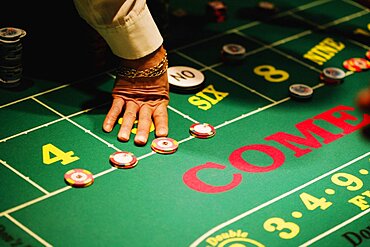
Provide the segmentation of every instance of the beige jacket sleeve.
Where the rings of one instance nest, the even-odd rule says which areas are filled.
[[[145,56],[153,52],[162,45],[163,39],[150,13],[145,0],[74,0],[74,3],[80,16],[98,32],[106,41],[115,55],[127,59],[137,59]]]

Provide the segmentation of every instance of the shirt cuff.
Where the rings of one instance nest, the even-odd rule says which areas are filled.
[[[143,10],[140,14],[136,16],[135,20],[129,22],[124,25],[120,25],[115,27],[109,28],[96,28],[99,33],[106,41],[110,47],[113,53],[119,57],[127,59],[137,59],[145,56],[153,52],[159,48],[163,44],[163,39],[157,26],[153,19],[147,6]]]

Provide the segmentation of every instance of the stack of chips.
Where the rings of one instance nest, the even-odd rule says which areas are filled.
[[[194,68],[186,66],[170,66],[167,71],[170,90],[172,92],[188,94],[195,93],[199,91],[204,88],[205,84],[205,78],[204,74],[200,71]]]
[[[191,135],[197,138],[203,139],[210,138],[214,136],[215,136],[216,132],[215,128],[211,125],[207,123],[195,123],[190,126],[189,131]]]
[[[89,186],[93,184],[94,183],[94,179],[93,174],[89,171],[85,169],[82,169],[78,168],[76,169],[72,169],[65,173],[64,178],[65,182],[69,185],[76,188],[84,188]]]
[[[151,145],[151,149],[157,153],[164,154],[171,154],[176,152],[178,148],[179,145],[177,141],[171,138],[165,137],[160,137],[153,140]]]
[[[15,87],[20,84],[23,70],[22,61],[22,49],[23,49],[21,40],[26,34],[25,30],[10,27],[0,28],[0,85],[4,87]]]
[[[227,14],[227,8],[224,2],[215,0],[216,1],[210,1],[207,3],[206,10],[206,14],[208,18],[210,21],[219,23],[220,22],[224,22],[226,18]]]
[[[119,151],[110,155],[110,161],[111,165],[117,168],[123,169],[127,169],[135,167],[138,163],[138,160],[135,155],[130,152],[124,151]]]
[[[320,80],[324,83],[328,85],[338,85],[342,83],[343,83],[346,73],[342,70],[338,68],[334,67],[327,67],[329,68],[324,68],[321,74],[320,75]]]
[[[312,98],[313,93],[313,89],[309,86],[304,84],[292,84],[289,88],[290,96],[294,99],[300,101],[304,101]]]
[[[221,51],[221,58],[223,62],[232,64],[239,63],[245,59],[246,55],[246,51],[245,47],[239,44],[224,44]]]

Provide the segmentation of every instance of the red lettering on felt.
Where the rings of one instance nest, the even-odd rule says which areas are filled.
[[[343,136],[342,134],[334,134],[318,126],[313,123],[314,119],[309,119],[295,125],[298,130],[304,135],[304,137],[296,136],[288,133],[282,132],[278,132],[263,139],[270,141],[269,140],[275,141],[294,151],[296,157],[300,157],[312,151],[310,148],[319,148],[323,145],[311,134],[311,132],[323,138],[323,143],[327,144],[334,141]],[[303,149],[290,143],[293,142],[304,146],[311,147]]]
[[[208,193],[218,193],[225,192],[232,189],[240,184],[242,180],[242,175],[240,174],[233,174],[233,178],[231,182],[231,183],[228,184],[223,186],[216,186],[208,184],[202,181],[197,177],[197,173],[202,170],[205,169],[217,169],[222,170],[226,168],[226,166],[225,166],[210,162],[207,162],[207,163],[194,167],[187,171],[183,176],[183,180],[186,185],[190,188],[199,192]]]
[[[275,169],[279,167],[283,164],[285,160],[285,156],[283,152],[274,147],[262,144],[257,144],[253,145],[250,145],[242,147],[232,152],[229,158],[230,163],[236,168],[243,171],[248,172],[267,172]],[[257,166],[250,163],[244,160],[242,156],[243,153],[252,150],[261,152],[269,156],[273,159],[273,163],[269,166]]]
[[[340,105],[314,117],[314,119],[321,119],[326,121],[343,130],[343,134],[348,134],[353,132],[369,124],[370,124],[370,115],[368,114],[363,114],[363,119],[360,123],[353,125],[350,124],[345,121],[358,121],[359,119],[345,111],[353,111],[356,109],[355,108],[347,106]],[[338,116],[339,117],[334,116],[335,112]]]

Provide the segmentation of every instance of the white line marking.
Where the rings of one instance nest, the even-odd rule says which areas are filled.
[[[211,71],[216,74],[241,87],[263,98],[271,102],[275,102],[274,100],[262,94],[255,90],[228,76],[218,71],[213,69],[194,59],[181,52],[177,52],[179,55],[199,65],[209,69]]]
[[[46,247],[52,247],[52,245],[47,242],[42,238],[28,228],[11,216],[7,214],[3,215],[7,218],[20,228],[31,236],[42,244]]]
[[[74,125],[81,129],[86,133],[92,136],[108,146],[109,147],[114,149],[117,151],[122,151],[113,145],[115,144],[112,144],[106,141],[100,137],[93,133],[89,130],[83,127],[77,123],[73,121],[57,111],[39,100],[35,98],[31,98],[43,106],[61,117],[65,119]]]
[[[353,217],[345,221],[338,225],[323,233],[308,241],[299,246],[301,247],[305,247],[310,245],[327,236],[345,226],[362,217],[370,212],[370,208]]]
[[[185,114],[180,111],[169,105],[168,104],[168,108],[174,112],[175,112],[180,115],[184,118],[188,119],[193,122],[195,123],[199,123],[197,122],[199,121],[195,120],[188,115]]]
[[[10,170],[29,183],[39,190],[45,194],[49,194],[49,192],[41,186],[39,185],[31,179],[20,172],[16,169],[11,166],[4,161],[2,160],[0,160],[1,165],[2,164]]]
[[[368,152],[338,167],[324,174],[317,177],[306,183],[299,186],[268,201],[233,218],[211,229],[207,232],[201,236],[190,245],[190,247],[194,247],[197,246],[208,237],[219,230],[256,212],[294,193],[320,180],[356,162],[360,160],[369,155],[370,155],[370,152]]]
[[[71,186],[67,186],[52,192],[46,195],[42,196],[39,197],[24,203],[12,208],[7,210],[0,213],[0,217],[6,215],[4,214],[9,214],[19,210],[36,203],[41,201],[58,194],[68,190],[72,188]]]

